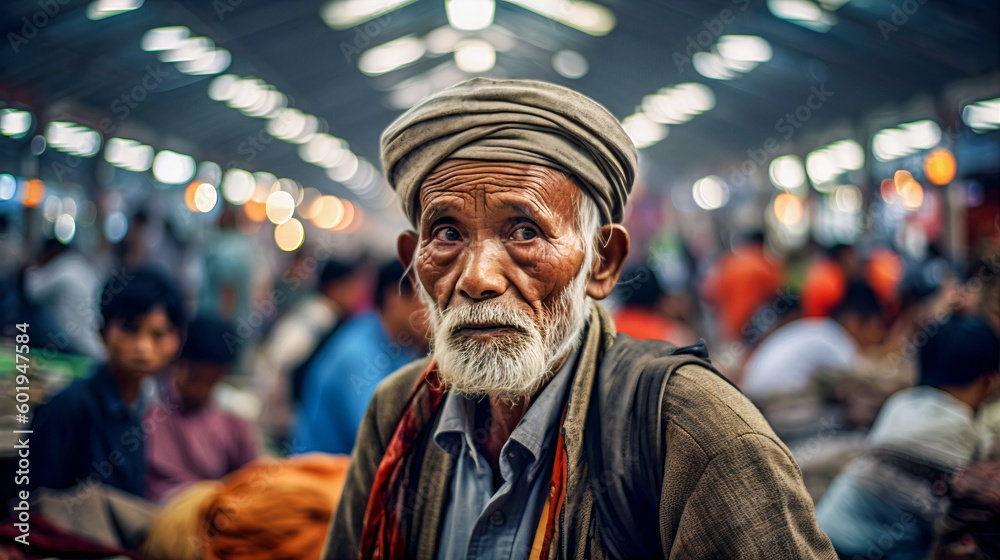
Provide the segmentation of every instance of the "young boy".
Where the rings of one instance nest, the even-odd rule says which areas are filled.
[[[238,339],[231,324],[215,318],[199,317],[192,321],[178,361],[171,367],[171,373],[161,385],[160,399],[148,408],[144,422],[148,438],[146,446],[147,467],[146,474],[146,495],[152,501],[163,502],[187,485],[196,481],[218,479],[258,457],[257,442],[249,422],[221,409],[212,400],[212,391],[215,385],[228,374],[237,357]]]
[[[921,560],[927,557],[932,541],[934,524],[947,507],[946,489],[948,476],[982,454],[988,435],[976,415],[984,404],[995,397],[1000,384],[1000,340],[988,324],[979,317],[954,317],[928,331],[919,352],[920,385],[897,392],[884,404],[867,439],[868,449],[841,473],[819,503],[816,509],[820,527],[825,531],[842,557],[871,557]]]
[[[90,486],[106,484],[139,496],[144,495],[144,443],[146,438],[141,425],[144,403],[140,395],[140,384],[144,378],[163,368],[175,359],[183,334],[185,323],[182,296],[175,282],[153,269],[141,268],[113,274],[101,291],[100,310],[104,322],[100,332],[106,349],[107,361],[96,366],[91,377],[73,382],[49,402],[36,410],[32,424],[32,467],[31,486],[64,489],[83,484]]]

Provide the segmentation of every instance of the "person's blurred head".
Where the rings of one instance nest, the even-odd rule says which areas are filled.
[[[656,310],[662,298],[667,295],[655,273],[647,268],[635,268],[622,274],[618,289],[621,295],[623,305],[641,307],[650,310]]]
[[[103,287],[100,298],[100,310],[103,321],[101,334],[107,350],[107,365],[113,372],[128,376],[141,377],[161,369],[175,359],[185,328],[185,316],[181,292],[176,282],[155,269],[144,267],[136,269],[126,269],[112,274]]]
[[[191,321],[187,330],[187,336],[179,357],[173,368],[173,376],[176,388],[184,404],[191,407],[202,406],[210,400],[214,385],[229,373],[233,364],[237,358],[240,345],[234,326],[228,322],[215,317],[201,316]]]
[[[873,291],[864,282],[852,282],[848,286],[842,299],[833,312],[832,316],[855,340],[861,348],[880,343],[885,339],[886,327],[882,306]]]
[[[985,402],[995,397],[1000,387],[1000,339],[988,323],[978,316],[952,316],[929,333],[925,343],[919,348],[919,384],[929,386],[948,391],[968,404],[975,410]]]
[[[753,230],[748,232],[742,237],[742,241],[739,245],[741,246],[758,248],[763,247],[766,243],[766,234],[761,230]]]
[[[423,307],[408,278],[404,278],[406,270],[398,260],[393,260],[383,264],[378,270],[374,295],[374,304],[388,330],[392,333],[406,332],[412,336],[422,338],[427,329],[424,320]]]
[[[365,287],[365,274],[360,262],[332,258],[323,263],[319,274],[317,286],[318,291],[330,300],[344,312],[349,313],[354,312],[364,299]]]
[[[929,309],[922,313],[920,307],[934,307],[934,300],[941,292],[950,274],[945,261],[938,259],[917,263],[907,269],[897,288],[901,309],[910,311],[922,316],[934,314]]]
[[[836,244],[826,250],[829,258],[838,264],[838,265],[845,274],[850,275],[854,273],[857,268],[857,257],[853,246],[844,244]]]

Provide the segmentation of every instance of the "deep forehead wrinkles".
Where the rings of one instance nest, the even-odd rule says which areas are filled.
[[[563,173],[546,167],[527,164],[452,160],[442,164],[423,183],[420,190],[420,210],[423,219],[430,218],[436,213],[430,205],[446,201],[462,206],[473,205],[468,210],[475,212],[485,207],[492,195],[512,194],[524,198],[523,211],[527,213],[546,213],[550,206],[562,206],[551,196],[567,184],[572,185],[572,180]],[[431,211],[424,216],[423,208]]]

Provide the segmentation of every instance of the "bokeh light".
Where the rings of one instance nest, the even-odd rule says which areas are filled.
[[[775,197],[773,205],[773,210],[776,217],[780,223],[787,226],[791,226],[799,223],[803,217],[803,206],[800,200],[795,196],[789,193],[781,193]]]
[[[319,198],[313,203],[311,212],[313,224],[317,227],[327,229],[336,228],[345,217],[346,213],[345,209],[346,204],[335,196],[327,195]]]
[[[944,147],[930,151],[924,161],[924,171],[927,178],[931,183],[938,185],[946,185],[952,181],[956,175],[957,167],[956,161],[952,152]]]
[[[291,219],[295,208],[295,202],[291,194],[285,191],[278,190],[269,194],[266,200],[265,207],[267,217],[273,224],[283,224]]]
[[[30,179],[25,182],[23,205],[26,207],[31,208],[37,206],[43,199],[45,192],[45,185],[43,181],[39,179]]]
[[[274,235],[275,241],[279,248],[285,251],[293,251],[302,245],[304,238],[304,229],[300,221],[294,218],[290,219],[275,226]]]
[[[193,203],[196,210],[203,213],[209,212],[216,207],[218,199],[218,192],[214,186],[208,183],[200,183],[196,188],[193,199]]]

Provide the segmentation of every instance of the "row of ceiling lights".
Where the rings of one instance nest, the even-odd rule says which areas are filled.
[[[669,131],[669,126],[686,122],[696,115],[712,109],[715,105],[715,95],[709,87],[703,84],[693,82],[660,89],[657,93],[644,96],[639,111],[623,119],[622,124],[639,149],[647,148],[664,139]],[[703,76],[713,79],[729,79],[750,71],[758,65],[771,59],[773,54],[770,44],[762,37],[747,35],[725,35],[718,38],[710,51],[696,52],[692,58],[693,67]],[[714,194],[722,192],[712,187],[705,187]],[[708,196],[708,200],[721,200],[720,196]],[[707,185],[713,184],[710,180]]]
[[[152,29],[146,32],[141,40],[141,48],[148,52],[156,52],[159,60],[166,63],[175,63],[178,70],[191,75],[215,75],[228,68],[231,62],[231,56],[228,50],[215,46],[214,41],[206,37],[192,37],[188,28],[179,26]]]
[[[355,155],[346,141],[321,131],[321,121],[315,116],[287,106],[287,97],[271,85],[252,77],[241,78],[229,73],[215,78],[209,86],[209,97],[238,109],[248,116],[268,119],[267,132],[276,138],[297,145],[300,158],[307,162],[324,168],[329,178],[342,184],[363,199],[378,207],[386,207],[393,202],[391,190],[379,174],[364,173],[359,178],[359,170],[365,172],[372,165]]]
[[[613,13],[607,8],[599,4],[585,0],[505,0],[510,3],[534,12],[542,16],[567,26],[595,36],[604,36],[614,28],[616,21]],[[414,2],[416,0],[332,0],[322,8],[321,17],[332,29],[343,30],[364,24]],[[452,26],[459,30],[472,31],[486,29],[492,23],[496,8],[495,0],[445,0],[446,13]]]

